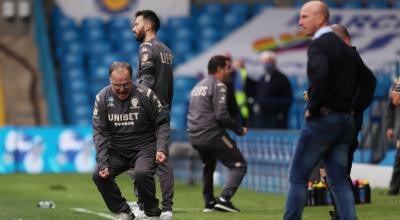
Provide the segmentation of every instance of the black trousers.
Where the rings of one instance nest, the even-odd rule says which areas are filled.
[[[221,195],[224,199],[229,200],[231,199],[240,185],[247,171],[247,164],[241,152],[237,147],[235,142],[227,135],[223,135],[218,137],[213,140],[211,144],[204,144],[192,143],[193,147],[198,151],[201,159],[203,163],[203,197],[206,202],[214,200],[213,181],[213,175],[216,168],[217,160],[221,161],[230,171],[227,182],[225,184]]]
[[[389,190],[394,193],[399,193],[400,185],[400,149],[397,149],[395,157],[395,161],[393,167],[393,171],[390,183],[390,187]]]
[[[130,213],[131,211],[124,197],[122,197],[120,190],[114,178],[123,172],[133,168],[135,175],[135,184],[137,187],[139,196],[143,198],[145,215],[150,216],[160,216],[161,211],[158,207],[158,201],[155,196],[155,183],[154,176],[156,168],[155,157],[155,148],[148,148],[132,153],[132,155],[128,156],[110,148],[108,151],[109,157],[109,168],[110,174],[109,178],[103,178],[99,176],[99,171],[98,167],[94,170],[92,178],[110,211],[114,213],[122,213],[120,212]]]
[[[358,138],[359,132],[361,131],[363,122],[363,112],[354,112],[353,116],[354,128],[353,134],[352,141],[349,147],[348,161],[347,170],[347,174],[349,177],[350,180],[350,176],[352,165],[352,164],[354,153],[359,145]]]
[[[174,186],[174,178],[172,165],[168,156],[167,158],[163,163],[158,165],[156,169],[156,173],[159,178],[160,185],[162,196],[162,211],[172,211],[173,206]],[[135,187],[134,191],[138,198],[138,199],[137,203],[141,211],[142,209],[143,211],[143,202],[142,198],[137,194],[136,184]],[[131,177],[133,182],[135,179],[134,174],[134,170],[129,170],[129,174]]]

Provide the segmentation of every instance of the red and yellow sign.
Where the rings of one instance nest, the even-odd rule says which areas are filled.
[[[301,48],[307,45],[309,38],[305,36],[303,32],[299,32],[295,33],[282,33],[279,37],[275,37],[269,36],[255,40],[252,46],[254,51],[261,52],[267,50],[278,52],[284,51],[288,50]]]
[[[136,1],[132,0],[98,0],[96,1],[100,8],[104,11],[112,13],[120,13],[129,10]]]

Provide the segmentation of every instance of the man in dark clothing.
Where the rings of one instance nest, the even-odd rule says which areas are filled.
[[[285,210],[284,219],[296,220],[301,218],[305,203],[305,195],[308,176],[316,165],[322,160],[327,171],[329,184],[336,202],[340,219],[356,220],[354,196],[347,180],[348,147],[352,141],[353,124],[351,112],[353,108],[353,99],[356,93],[358,77],[360,77],[357,71],[356,57],[352,48],[348,47],[339,37],[332,32],[332,28],[328,26],[329,16],[329,11],[325,3],[321,1],[310,1],[304,4],[300,12],[299,24],[307,36],[313,36],[308,49],[307,73],[309,85],[307,108],[304,115],[306,122],[300,133],[300,137],[291,162],[289,174],[289,188]]]
[[[139,60],[137,78],[137,82],[153,90],[160,100],[164,108],[170,111],[173,97],[173,55],[169,48],[160,41],[156,36],[156,34],[160,26],[160,22],[158,17],[153,11],[147,10],[137,11],[135,15],[135,20],[132,31],[134,32],[137,41],[142,43],[139,48]],[[172,220],[172,210],[174,190],[174,179],[172,165],[167,157],[167,161],[161,164],[157,168],[157,174],[159,177],[161,188],[163,201],[162,202],[162,209],[161,220]],[[138,205],[141,209],[141,198],[139,197]]]
[[[116,176],[129,169],[134,169],[134,176],[139,195],[144,201],[144,211],[147,216],[159,216],[161,211],[158,207],[158,201],[155,197],[155,184],[154,177],[156,165],[164,162],[166,158],[170,131],[168,110],[164,108],[155,94],[149,89],[136,83],[132,83],[132,70],[129,64],[122,62],[114,62],[110,67],[109,73],[111,85],[104,88],[97,94],[93,114],[93,137],[96,150],[96,156],[97,166],[93,173],[93,179],[107,206],[111,212],[119,214],[118,219],[131,219],[135,217],[126,201],[122,196],[119,188],[115,181]]]
[[[386,135],[388,139],[394,141],[395,145],[397,149],[394,162],[392,175],[389,187],[388,195],[399,195],[400,185],[400,139],[399,135],[400,129],[399,125],[400,121],[399,119],[400,115],[400,108],[396,106],[392,103],[392,99],[390,99],[387,110],[386,115],[386,122],[387,124]]]
[[[253,105],[254,115],[254,126],[258,128],[281,129],[287,129],[288,125],[288,113],[292,98],[292,87],[287,77],[280,71],[276,68],[276,58],[274,52],[266,51],[261,54],[261,62],[263,63],[265,71],[264,75],[258,80],[254,107]]]
[[[350,36],[347,30],[343,25],[335,24],[331,26],[334,33],[340,37],[348,46],[352,48],[356,58],[357,70],[357,74],[361,77],[358,77],[357,84],[358,82],[356,93],[353,99],[352,104],[352,109],[354,125],[354,131],[351,146],[350,144],[350,149],[347,169],[347,173],[351,184],[352,184],[350,177],[351,170],[354,153],[359,145],[358,140],[358,135],[362,128],[363,118],[363,113],[371,103],[373,100],[376,84],[376,79],[371,70],[366,66],[356,48],[352,46]]]
[[[352,139],[349,148],[348,160],[347,167],[347,176],[349,184],[353,188],[353,183],[350,175],[351,173],[352,163],[354,154],[359,144],[358,139],[358,135],[361,130],[363,121],[363,113],[368,106],[369,106],[373,99],[376,83],[376,79],[372,72],[364,63],[356,48],[352,46],[350,36],[347,30],[343,25],[335,24],[331,26],[334,33],[346,43],[351,48],[356,58],[357,73],[359,77],[357,79],[357,88],[355,96],[352,102],[352,110],[354,127]],[[320,175],[326,182],[326,173],[325,169],[322,164],[320,168]],[[332,218],[333,219],[337,219],[336,204],[334,199],[333,204],[335,208],[335,211],[331,211],[329,212]],[[358,189],[353,189],[353,193],[354,191]],[[357,196],[354,198],[357,200]]]
[[[238,212],[239,210],[230,201],[240,184],[246,173],[247,169],[246,161],[234,142],[226,132],[226,128],[233,130],[237,135],[245,135],[247,132],[247,127],[243,127],[231,118],[227,110],[227,87],[221,82],[229,74],[230,64],[227,58],[221,55],[218,55],[211,58],[208,64],[208,69],[209,75],[195,86],[191,92],[189,110],[187,118],[188,135],[190,141],[193,146],[199,153],[203,164],[203,195],[205,202],[205,212],[210,211],[214,209],[231,212]],[[220,160],[230,171],[228,179],[224,186],[221,196],[215,200],[213,189],[213,174],[215,170],[217,160]]]
[[[231,67],[228,75],[223,82],[227,88],[227,107],[230,117],[241,123],[242,125],[247,126],[249,122],[249,115],[250,117],[249,109],[247,103],[247,96],[246,91],[248,86],[249,80],[247,76],[248,74],[246,69],[242,60],[233,60],[229,53],[224,55],[228,58]]]

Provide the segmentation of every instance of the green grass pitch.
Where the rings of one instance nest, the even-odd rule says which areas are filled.
[[[0,178],[0,220],[75,220],[108,219],[92,213],[85,213],[74,211],[74,208],[81,208],[91,212],[102,213],[113,216],[107,209],[89,174],[41,174],[37,175],[17,174],[2,174]],[[241,213],[226,213],[218,212],[202,213],[203,204],[200,185],[192,187],[177,181],[175,189],[174,220],[201,220],[205,219],[216,220],[228,219],[233,220],[249,220],[267,219],[276,220],[282,218],[285,198],[284,196],[239,189],[233,200],[234,205],[241,209]],[[399,219],[400,213],[400,196],[386,196],[386,189],[374,189],[372,193],[372,203],[365,205],[357,205],[357,214],[359,219],[366,220],[384,219],[391,220]],[[303,219],[329,219],[328,212],[333,207],[325,206],[323,207],[307,207],[304,212]],[[117,178],[123,194],[129,201],[135,201],[129,177],[123,174]],[[41,200],[52,200],[57,204],[55,209],[38,208],[37,203]],[[220,189],[216,188],[216,195]]]

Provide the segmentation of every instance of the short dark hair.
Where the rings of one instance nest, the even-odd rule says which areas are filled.
[[[334,33],[338,35],[342,40],[346,38],[346,36],[349,40],[350,39],[350,35],[348,31],[345,26],[338,24],[334,24],[330,27],[332,27]]]
[[[112,63],[109,68],[109,77],[111,77],[112,72],[115,70],[120,69],[124,69],[128,70],[129,74],[130,74],[130,78],[132,78],[132,68],[130,64],[126,62],[125,62],[116,61]]]
[[[227,64],[227,61],[229,61],[227,57],[222,55],[216,55],[212,57],[211,57],[208,63],[207,69],[208,67],[208,73],[211,74],[215,74],[218,69],[218,67],[224,68]]]
[[[152,29],[156,32],[157,32],[160,26],[160,21],[158,17],[154,11],[150,10],[140,10],[135,13],[135,17],[143,16],[143,19],[151,22],[152,24]]]

